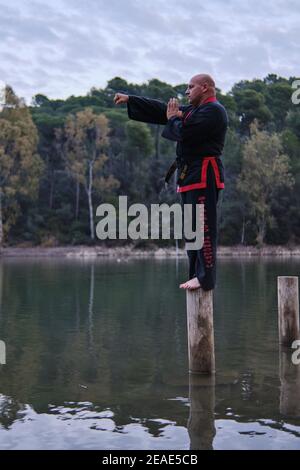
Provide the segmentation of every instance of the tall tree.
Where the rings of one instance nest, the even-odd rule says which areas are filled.
[[[86,193],[88,202],[90,225],[90,236],[93,241],[95,239],[93,201],[93,191],[97,190],[99,191],[111,190],[118,187],[118,181],[110,174],[107,178],[103,172],[105,163],[108,158],[105,153],[109,141],[108,134],[109,133],[108,120],[103,114],[99,115],[95,114],[89,107],[75,115],[69,115],[66,120],[64,131],[65,140],[63,148],[63,152],[66,162],[67,168],[72,176],[78,184],[82,184]]]
[[[125,126],[125,130],[126,142],[123,149],[124,167],[123,181],[124,187],[131,197],[135,200],[139,200],[141,197],[141,189],[146,196],[151,184],[149,176],[149,171],[150,163],[148,158],[153,152],[154,146],[152,137],[148,126],[143,123],[132,121],[128,121]]]
[[[270,134],[265,131],[259,130],[257,120],[250,127],[250,137],[245,143],[243,151],[243,162],[242,171],[238,181],[237,187],[245,197],[250,211],[249,215],[254,217],[257,227],[257,234],[256,241],[261,246],[264,242],[267,226],[272,223],[272,199],[279,188],[283,188],[288,189],[293,187],[294,180],[290,172],[289,158],[283,153],[280,139],[276,133]]]
[[[18,213],[19,205],[19,198],[26,197],[30,199],[36,197],[38,192],[39,182],[43,169],[43,163],[37,152],[38,138],[38,134],[30,113],[23,100],[17,97],[12,88],[7,86],[5,92],[5,102],[4,107],[0,115],[0,247],[3,242],[3,227],[7,233],[11,225],[15,220]],[[5,223],[3,226],[3,208],[5,211]]]

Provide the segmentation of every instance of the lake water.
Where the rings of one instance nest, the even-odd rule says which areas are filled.
[[[218,284],[214,296],[215,343],[217,372],[215,378],[189,376],[188,363],[185,294],[176,287],[186,278],[187,268],[186,260],[165,259],[119,260],[91,260],[37,259],[33,260],[3,259],[0,265],[0,339],[6,343],[6,365],[0,365],[0,449],[289,449],[300,449],[300,366],[292,366],[288,354],[279,351],[277,324],[277,275],[300,275],[300,260],[273,259],[219,259]]]

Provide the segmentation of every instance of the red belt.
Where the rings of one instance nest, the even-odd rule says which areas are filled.
[[[207,174],[208,164],[211,163],[214,173],[216,183],[216,187],[219,189],[224,189],[225,185],[224,186],[224,182],[221,182],[219,169],[216,160],[216,158],[212,156],[208,156],[210,157],[205,157],[202,159],[201,178],[200,182],[188,185],[182,186],[178,186],[176,191],[180,193],[196,189],[202,189],[207,187]]]

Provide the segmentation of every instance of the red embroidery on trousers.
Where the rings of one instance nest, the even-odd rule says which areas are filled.
[[[207,222],[208,220],[206,208],[205,203],[205,196],[200,196],[198,199],[199,204],[203,204],[204,206],[204,235],[203,252],[205,267],[208,268],[212,268],[213,266],[213,253],[211,239],[209,232],[209,227]]]

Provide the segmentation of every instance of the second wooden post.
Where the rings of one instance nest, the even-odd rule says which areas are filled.
[[[298,278],[297,276],[278,276],[278,313],[279,335],[279,341],[281,345],[291,347],[294,340],[299,339],[299,311]]]
[[[195,373],[202,373],[211,374],[215,372],[214,332],[213,323],[213,290],[205,291],[201,288],[193,291],[187,291],[187,315],[188,337],[189,367],[190,372]]]

